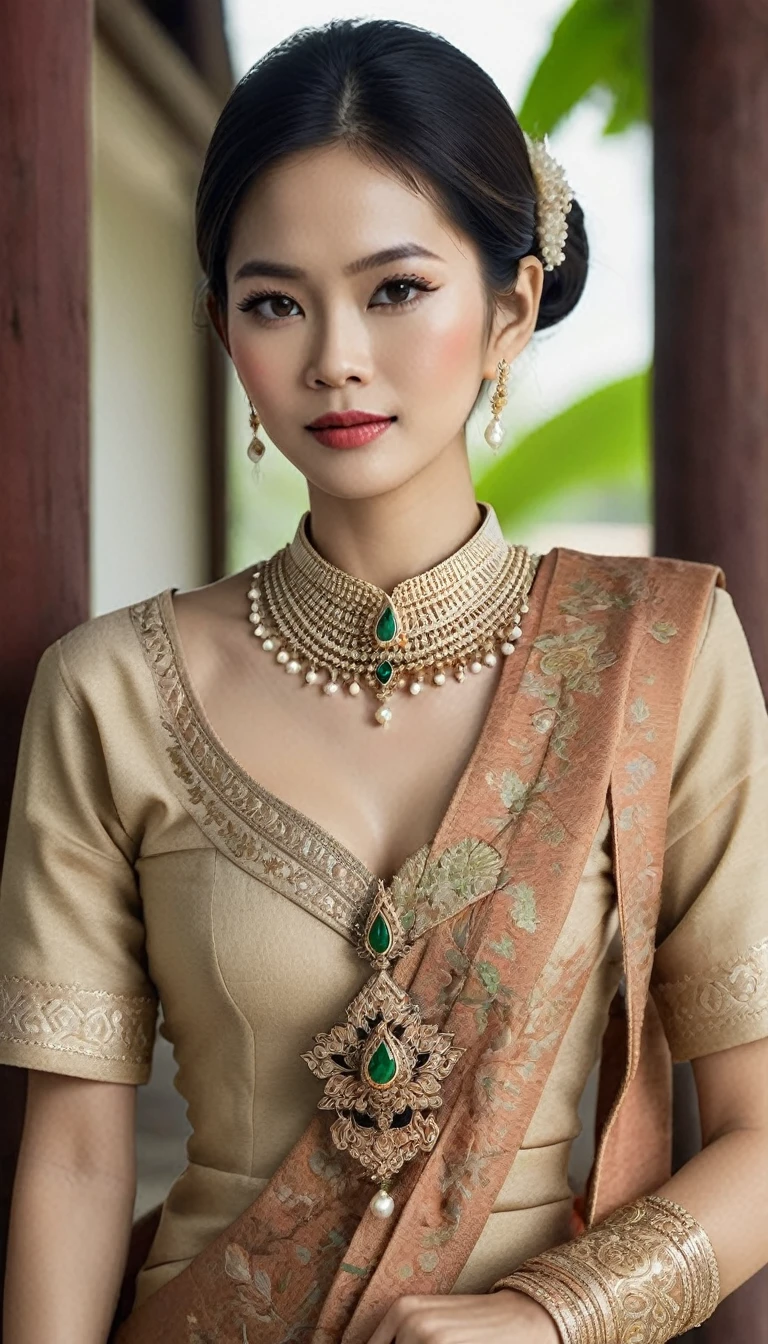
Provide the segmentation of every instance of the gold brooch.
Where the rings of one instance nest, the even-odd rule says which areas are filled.
[[[301,1056],[315,1075],[328,1081],[317,1107],[338,1112],[329,1132],[337,1148],[348,1151],[380,1185],[369,1206],[376,1217],[389,1218],[395,1207],[388,1189],[391,1177],[420,1151],[430,1151],[440,1134],[433,1112],[442,1105],[441,1085],[465,1049],[452,1046],[453,1033],[440,1032],[434,1024],[423,1023],[418,1007],[388,973],[388,964],[404,954],[411,945],[402,927],[394,900],[381,880],[358,944],[358,952],[373,962],[376,971],[347,1007],[345,1022],[313,1037],[314,1048]]]

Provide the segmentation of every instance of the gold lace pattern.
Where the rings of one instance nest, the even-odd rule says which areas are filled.
[[[157,1006],[154,997],[85,989],[79,985],[38,982],[22,977],[5,975],[0,978],[0,1039],[26,1046],[35,1045],[42,1048],[89,1056],[102,1060],[148,1066],[152,1053]]]
[[[709,969],[705,975],[686,976],[679,980],[654,983],[652,988],[674,1059],[679,1061],[690,1059],[759,1037],[762,1033],[760,1027],[768,1028],[768,937]]]

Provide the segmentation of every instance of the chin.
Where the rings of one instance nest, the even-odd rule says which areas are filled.
[[[375,455],[371,454],[363,461],[365,449],[325,450],[331,460],[326,460],[319,464],[317,459],[298,461],[294,463],[311,485],[333,497],[355,499],[373,498],[398,491],[430,464],[431,458],[416,462],[413,457],[403,462],[401,452],[396,455],[382,451]]]

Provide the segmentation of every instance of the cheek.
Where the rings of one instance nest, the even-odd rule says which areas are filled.
[[[470,358],[476,357],[477,337],[470,323],[456,323],[446,329],[443,333],[439,333],[435,342],[435,351],[441,365],[453,371],[460,367],[465,366]]]
[[[401,355],[406,376],[426,380],[431,384],[455,385],[457,377],[471,377],[480,353],[482,314],[476,309],[473,297],[457,294],[453,302],[433,306],[424,325],[420,323],[416,340],[403,342]]]
[[[477,335],[470,322],[464,321],[447,324],[431,331],[428,337],[417,342],[410,351],[410,355],[402,370],[402,378],[423,391],[429,388],[431,393],[430,401],[437,395],[446,405],[451,403],[457,395],[461,398],[467,380],[471,380],[478,361]]]
[[[261,342],[253,341],[244,327],[230,327],[229,337],[232,360],[241,379],[255,404],[282,396],[282,380],[286,378],[287,366],[284,352],[278,353],[275,343]]]

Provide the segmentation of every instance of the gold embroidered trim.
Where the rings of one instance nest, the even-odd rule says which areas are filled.
[[[113,994],[106,991],[88,990],[77,985],[37,982],[19,976],[0,976],[0,1040],[78,1054],[100,1059],[149,1066],[152,1055],[157,1008],[156,999],[150,996]]]
[[[753,1027],[763,1023],[768,1031],[768,937],[727,960],[708,968],[706,975],[686,976],[679,980],[653,983],[652,989],[665,1029],[674,1060],[686,1060],[756,1038]]]
[[[130,614],[161,700],[170,718],[161,720],[172,741],[167,750],[175,773],[184,785],[202,828],[214,832],[239,863],[281,893],[350,938],[359,914],[368,904],[376,878],[352,854],[308,818],[278,800],[223,754],[200,720],[177,665],[157,595],[130,607]]]

